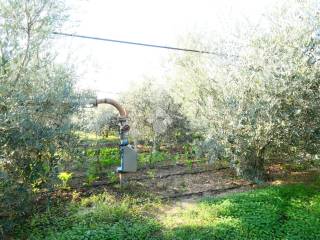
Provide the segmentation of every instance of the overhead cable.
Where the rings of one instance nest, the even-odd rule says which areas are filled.
[[[63,36],[80,38],[94,40],[110,42],[124,44],[136,45],[144,47],[160,48],[165,49],[180,51],[193,52],[193,53],[206,54],[214,55],[222,57],[237,57],[239,56],[228,54],[215,52],[202,50],[198,50],[185,48],[172,47],[172,46],[159,45],[144,43],[128,41],[112,39],[98,37],[82,35],[68,33],[58,32],[52,32],[52,34],[57,35]]]

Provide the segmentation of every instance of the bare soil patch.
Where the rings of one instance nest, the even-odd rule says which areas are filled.
[[[162,199],[186,201],[195,201],[204,196],[223,196],[231,193],[247,191],[254,188],[260,187],[264,187],[269,185],[305,182],[314,182],[319,175],[319,170],[299,171],[287,171],[280,165],[274,165],[270,167],[269,172],[272,180],[262,185],[256,185],[249,181],[240,178],[235,175],[234,171],[229,168],[223,167],[218,168],[204,163],[193,163],[192,165],[180,164],[174,164],[165,166],[149,167],[140,168],[136,173],[128,173],[122,174],[122,183],[120,187],[119,181],[110,181],[106,174],[90,185],[82,186],[86,179],[80,178],[74,179],[72,183],[72,187],[87,195],[106,191],[116,196],[128,195],[141,197],[146,196],[153,196]]]
[[[200,163],[195,163],[191,165],[187,165],[181,164],[151,168],[142,168],[134,173],[128,173],[122,174],[122,184],[120,188],[118,181],[112,183],[106,176],[102,176],[99,180],[94,182],[90,185],[85,187],[82,186],[85,180],[80,178],[75,179],[71,183],[72,188],[77,188],[86,194],[90,194],[98,191],[106,191],[118,194],[124,193],[127,194],[137,194],[137,195],[145,193],[161,199],[173,199],[177,198],[181,199],[185,198],[187,199],[195,197],[206,196],[221,194],[225,192],[233,192],[244,187],[247,189],[252,187],[251,183],[236,176],[231,169],[224,167],[217,168],[211,165]]]

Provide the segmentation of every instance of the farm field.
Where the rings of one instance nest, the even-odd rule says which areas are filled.
[[[320,240],[320,0],[296,0],[158,1],[30,0],[0,0],[0,240],[96,240],[100,239],[121,240],[229,240]]]

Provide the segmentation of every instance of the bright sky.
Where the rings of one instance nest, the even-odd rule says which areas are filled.
[[[139,42],[162,45],[185,47],[178,44],[177,38],[189,32],[213,33],[220,36],[225,35],[226,41],[234,41],[234,36],[230,32],[241,29],[244,24],[249,24],[254,27],[260,22],[265,9],[272,7],[276,0],[186,0],[163,0],[159,1],[141,0],[132,1],[126,0],[69,0],[71,18],[68,25],[63,28],[62,32]],[[75,67],[79,78],[79,88],[97,90],[98,97],[116,97],[117,93],[128,89],[133,84],[142,80],[144,75],[151,75],[161,79],[163,72],[162,65],[171,50],[158,49],[104,42],[66,37],[57,37],[56,45],[60,53],[60,60],[65,61],[66,56]]]

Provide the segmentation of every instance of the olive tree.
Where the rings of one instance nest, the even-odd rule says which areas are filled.
[[[23,220],[25,216],[29,214],[32,209],[32,197],[37,189],[48,188],[52,187],[52,180],[56,178],[57,163],[69,154],[74,138],[72,132],[71,116],[78,108],[80,95],[74,91],[75,78],[73,72],[67,66],[55,64],[55,54],[51,53],[50,33],[61,26],[66,17],[63,13],[64,5],[62,1],[44,0],[19,1],[15,0],[5,1],[0,1],[0,174],[0,212],[5,218],[0,233],[12,230],[17,220]]]
[[[118,113],[114,109],[109,106],[100,106],[96,108],[92,108],[84,109],[75,117],[75,121],[79,127],[79,129],[85,132],[90,132],[105,136],[107,137],[110,132],[117,132],[119,128],[118,123]]]
[[[277,9],[279,10],[271,14],[271,18],[264,32],[259,32],[249,39],[250,47],[227,65],[210,64],[211,60],[201,56],[186,55],[177,57],[176,66],[179,72],[184,72],[185,79],[173,78],[174,85],[178,91],[175,96],[187,96],[182,102],[186,107],[193,105],[193,111],[189,116],[192,122],[201,120],[205,128],[203,133],[207,139],[214,139],[214,144],[210,147],[216,150],[216,144],[224,147],[224,154],[229,160],[231,165],[237,169],[238,173],[252,179],[260,180],[266,178],[266,165],[274,160],[285,161],[317,159],[319,146],[319,84],[319,50],[319,39],[313,34],[319,30],[318,7],[315,2],[304,3],[290,0],[290,9],[286,3]]]
[[[181,144],[189,141],[189,135],[190,131],[189,127],[189,123],[186,117],[182,111],[180,105],[175,102],[173,98],[166,89],[150,80],[147,80],[138,85],[133,89],[125,93],[125,97],[123,97],[122,101],[128,112],[131,129],[130,133],[136,144],[140,141],[152,143],[153,152],[159,150],[161,144],[165,144],[168,146],[172,146],[175,144]]]

